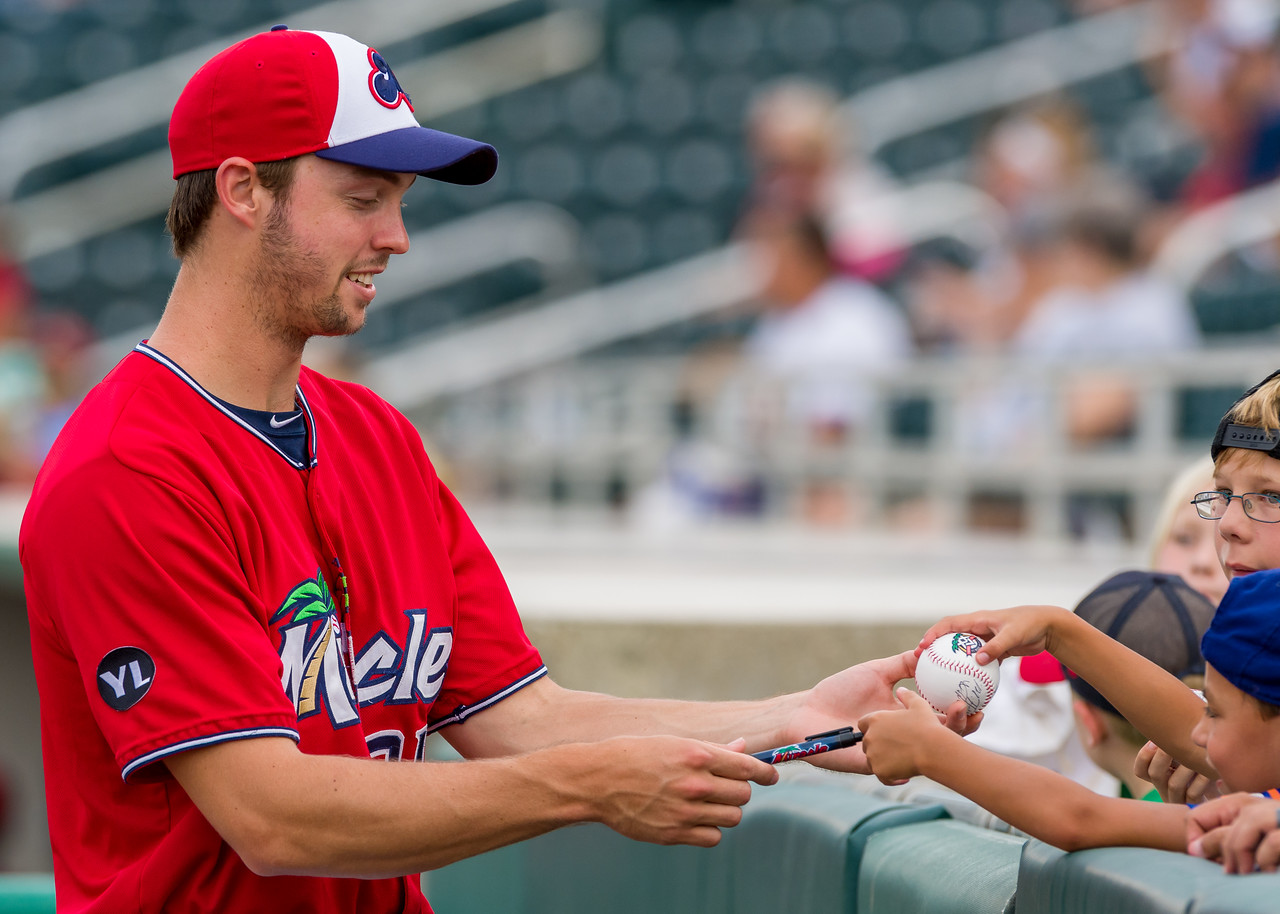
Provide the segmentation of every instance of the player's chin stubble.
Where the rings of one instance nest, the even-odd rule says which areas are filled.
[[[267,216],[254,270],[255,319],[260,327],[270,336],[288,345],[300,348],[312,335],[335,336],[352,334],[360,329],[364,322],[355,320],[344,309],[338,288],[326,297],[315,299],[307,297],[306,290],[313,287],[316,278],[326,272],[323,260],[318,254],[303,247],[289,226],[286,207],[277,206]]]

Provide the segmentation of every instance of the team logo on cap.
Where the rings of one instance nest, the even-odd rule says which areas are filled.
[[[413,107],[410,97],[405,93],[390,67],[377,51],[371,48],[368,51],[368,58],[372,68],[369,77],[370,90],[377,101],[383,106],[393,109],[399,106],[402,99],[412,112]]]

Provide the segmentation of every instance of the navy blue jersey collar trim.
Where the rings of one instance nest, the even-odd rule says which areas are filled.
[[[314,467],[318,464],[318,448],[314,415],[300,386],[296,386],[296,395],[307,418],[310,437],[309,447],[310,457],[309,463],[305,464],[294,460],[273,441],[227,407],[197,382],[175,362],[157,350],[143,342],[135,346],[135,351],[149,357],[170,370],[217,410],[240,427],[270,447],[292,466],[298,469]]]

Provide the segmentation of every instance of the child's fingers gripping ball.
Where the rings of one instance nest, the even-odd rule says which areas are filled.
[[[945,713],[947,708],[957,700],[965,701],[968,714],[973,714],[984,708],[995,694],[999,680],[999,664],[994,660],[980,666],[973,657],[984,646],[984,640],[970,633],[952,633],[936,638],[920,656],[915,675],[915,679],[918,691],[938,713]]]

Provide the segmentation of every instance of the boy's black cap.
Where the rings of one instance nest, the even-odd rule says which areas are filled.
[[[1280,459],[1280,430],[1271,430],[1232,423],[1228,419],[1236,405],[1255,393],[1263,385],[1280,375],[1280,371],[1276,371],[1248,389],[1227,411],[1220,421],[1211,444],[1211,458],[1215,460],[1223,449],[1233,447],[1261,451],[1276,459]]]
[[[1075,608],[1076,614],[1110,637],[1152,661],[1179,679],[1204,672],[1204,661],[1200,648],[1201,639],[1215,613],[1215,606],[1176,575],[1161,572],[1134,570],[1119,573],[1109,578],[1084,597]],[[1063,666],[1074,693],[1092,705],[1112,713],[1119,713],[1102,695]]]

